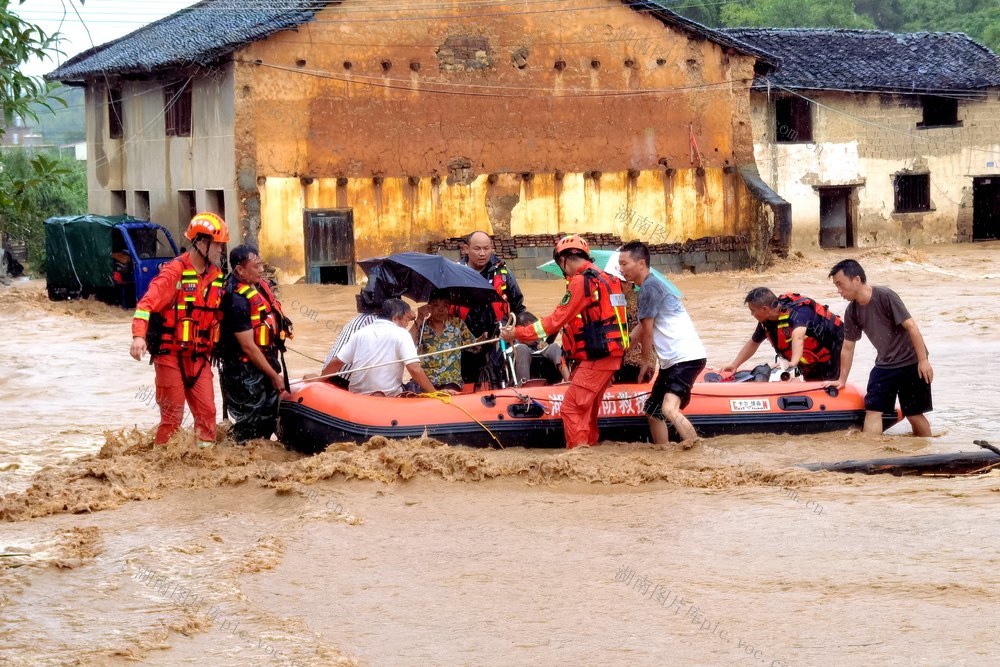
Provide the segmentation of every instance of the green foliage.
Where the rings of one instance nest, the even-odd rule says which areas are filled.
[[[868,16],[860,16],[856,13],[854,0],[751,0],[745,3],[731,3],[724,6],[721,11],[721,21],[728,26],[827,28],[875,28],[874,22]]]
[[[44,153],[33,153],[19,148],[0,153],[0,231],[27,243],[29,263],[40,267],[44,260],[44,236],[43,221],[49,216],[86,213],[87,206],[87,190],[86,167],[74,160]],[[0,0],[0,109],[2,113],[0,138],[17,117],[26,121],[37,121],[40,114],[53,111],[55,106],[67,107],[66,102],[53,93],[60,85],[22,74],[19,67],[34,59],[44,59],[57,50],[59,36],[47,34],[35,25],[24,21],[9,10],[10,0]]]
[[[1000,4],[995,0],[900,0],[902,11],[902,20],[901,31],[907,32],[924,31],[938,31],[963,32],[995,51],[1000,51]]]
[[[995,52],[1000,52],[1000,3],[996,0],[733,0],[725,4],[713,0],[659,0],[660,4],[684,16],[713,27],[728,27],[875,28],[895,32],[962,32],[991,48]]]
[[[56,50],[58,45],[58,35],[48,35],[35,25],[26,22],[10,11],[8,0],[0,0],[0,107],[3,124],[0,128],[0,137],[4,134],[3,126],[11,125],[15,117],[34,120],[38,117],[35,110],[38,106],[51,110],[53,103],[65,106],[64,101],[50,94],[57,85],[37,77],[27,76],[20,72],[19,67],[34,58],[43,59]]]
[[[87,213],[87,184],[86,165],[72,158],[43,153],[33,153],[24,148],[0,152],[0,231],[6,231],[12,238],[23,240],[27,246],[29,263],[40,270],[44,262],[44,220],[55,215],[77,215]]]
[[[66,102],[66,108],[55,107],[54,112],[50,112],[41,107],[36,108],[37,120],[33,125],[33,129],[44,136],[45,143],[49,144],[62,145],[84,141],[86,136],[84,88],[69,88],[63,87],[54,91],[55,95]]]

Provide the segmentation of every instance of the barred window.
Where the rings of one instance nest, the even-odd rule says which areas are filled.
[[[108,117],[109,137],[112,139],[122,139],[124,134],[122,91],[120,87],[112,87],[107,89],[108,99]]]
[[[914,212],[930,210],[930,189],[929,174],[896,174],[894,182],[895,204],[895,212]]]
[[[167,136],[191,136],[192,124],[192,98],[190,81],[169,84],[164,87],[165,117],[165,132]]]
[[[798,97],[786,97],[777,99],[775,103],[775,119],[776,141],[780,143],[789,142],[811,142],[813,138],[812,115],[810,100]]]
[[[933,96],[922,96],[921,101],[923,115],[922,122],[918,123],[918,127],[936,127],[960,125],[958,118],[958,100],[954,98],[949,98]]]

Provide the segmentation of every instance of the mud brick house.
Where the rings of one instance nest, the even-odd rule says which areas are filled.
[[[735,29],[723,32],[778,56],[782,67],[757,78],[751,94],[756,160],[764,180],[784,199],[793,204],[792,247],[841,247],[967,241],[1000,237],[1000,59],[988,49],[960,33],[895,34],[879,31],[837,30]]]
[[[562,232],[587,232],[648,240],[665,248],[709,238],[676,264],[697,270],[766,261],[771,237],[787,232],[787,206],[755,174],[749,90],[755,76],[768,74],[779,62],[762,50],[687,20],[648,0],[577,0],[545,5],[476,5],[412,0],[389,4],[371,1],[207,0],[75,57],[47,77],[86,88],[90,205],[94,213],[130,213],[180,228],[197,208],[222,213],[245,239],[256,241],[284,281],[353,282],[356,259],[427,246],[480,228],[514,241]]]

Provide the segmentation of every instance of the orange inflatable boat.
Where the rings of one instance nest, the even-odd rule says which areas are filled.
[[[387,398],[353,394],[321,380],[294,385],[291,397],[280,402],[277,432],[280,440],[293,450],[305,453],[320,453],[329,443],[350,441],[363,442],[376,435],[397,438],[428,436],[450,444],[476,446],[564,447],[563,430],[559,413],[565,385],[551,385],[470,392],[448,397]],[[702,437],[754,433],[814,433],[845,430],[851,426],[864,424],[863,392],[851,384],[839,392],[834,388],[824,389],[821,382],[700,382],[695,385],[691,401],[684,412]],[[602,439],[617,441],[649,441],[649,428],[642,408],[653,383],[613,385],[603,398],[599,419]],[[886,429],[899,421],[899,414],[884,414],[883,425]]]

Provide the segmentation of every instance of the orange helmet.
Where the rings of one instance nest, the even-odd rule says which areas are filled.
[[[203,212],[193,216],[185,233],[186,238],[193,241],[200,235],[206,235],[210,237],[213,242],[226,243],[229,241],[229,233],[228,228],[224,220],[219,216],[210,212]]]
[[[553,258],[556,258],[566,251],[575,250],[581,251],[589,257],[590,251],[588,242],[579,235],[575,234],[565,236],[558,241],[553,252]]]

